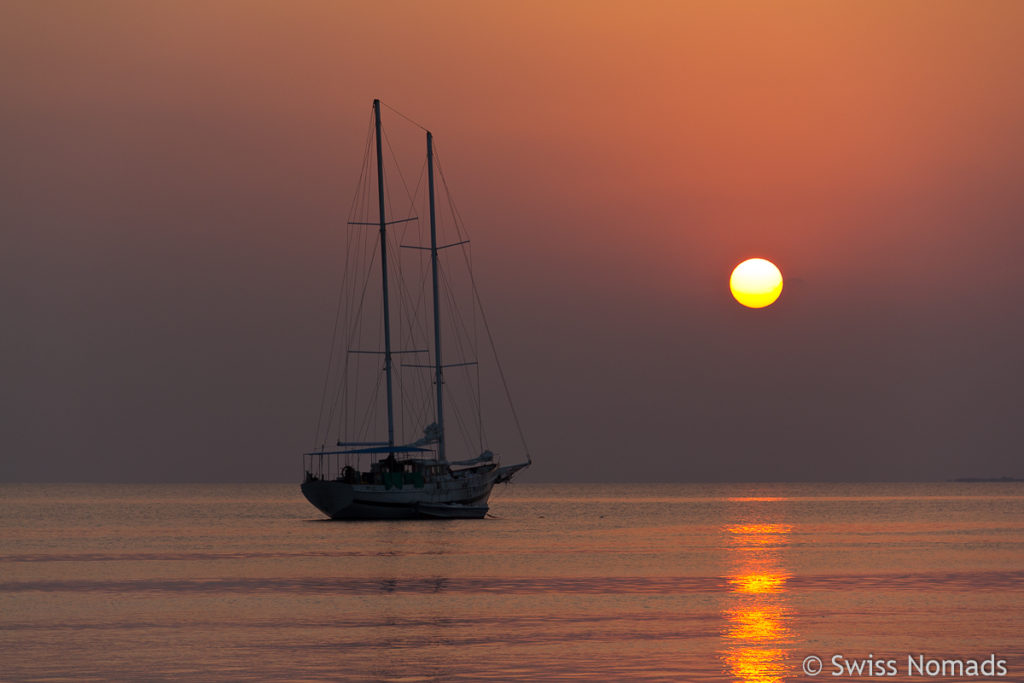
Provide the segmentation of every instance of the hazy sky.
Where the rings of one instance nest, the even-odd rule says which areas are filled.
[[[299,481],[302,451],[311,448],[344,248],[343,227],[360,162],[370,104],[375,96],[431,127],[444,151],[445,169],[474,240],[477,276],[536,463],[524,480],[929,480],[960,476],[1021,475],[1024,215],[1024,3],[1006,2],[280,2],[7,2],[0,3],[0,306],[4,319],[0,345],[0,481]],[[730,268],[751,255],[773,259],[788,279],[780,302],[760,312],[739,307],[727,291]]]

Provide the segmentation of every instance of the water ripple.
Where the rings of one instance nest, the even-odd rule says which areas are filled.
[[[165,578],[115,580],[89,579],[12,581],[0,582],[0,592],[11,593],[34,591],[55,592],[99,592],[122,593],[147,592],[252,593],[269,591],[299,593],[322,592],[335,594],[428,593],[490,593],[513,594],[556,593],[586,594],[678,594],[726,592],[732,590],[728,577],[714,576],[688,576],[684,577],[506,577],[502,578],[480,577],[391,578],[281,577],[169,579]],[[792,576],[786,583],[791,590],[944,590],[949,591],[1024,590],[1024,571],[976,571],[966,572],[827,575]]]

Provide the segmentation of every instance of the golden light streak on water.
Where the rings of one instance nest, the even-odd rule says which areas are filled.
[[[791,524],[752,522],[730,525],[723,528],[734,569],[727,578],[733,599],[729,608],[724,609],[722,613],[727,625],[723,634],[726,646],[721,658],[734,680],[746,683],[774,683],[784,681],[791,668],[785,650],[778,646],[796,640],[790,625],[790,610],[785,606],[786,582],[793,574],[784,567],[783,553],[792,529]]]
[[[780,683],[785,680],[785,676],[788,671],[785,651],[781,649],[747,648],[727,655],[725,659],[735,680],[747,683]]]
[[[787,573],[755,573],[747,575],[728,578],[734,592],[761,594],[783,592],[786,580],[791,576]]]
[[[792,639],[792,634],[786,623],[789,617],[788,612],[781,608],[772,606],[768,606],[760,609],[726,611],[725,616],[732,625],[726,633],[726,637],[742,641],[751,641],[760,643],[777,642],[784,642]]]
[[[792,530],[791,526],[786,524],[764,523],[752,523],[727,526],[725,530],[732,535],[731,541],[733,545],[753,544],[764,545],[779,543],[785,543]]]

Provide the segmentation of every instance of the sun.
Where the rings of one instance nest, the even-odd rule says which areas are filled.
[[[752,258],[742,262],[733,270],[730,280],[730,289],[735,299],[741,304],[750,308],[762,308],[770,305],[776,301],[780,295],[783,287],[783,280],[782,275],[778,267],[770,261],[760,258]]]

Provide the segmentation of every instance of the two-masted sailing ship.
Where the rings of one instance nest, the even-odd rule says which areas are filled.
[[[416,216],[389,221],[385,182],[385,146],[394,154],[388,137],[382,135],[380,100],[373,100],[372,134],[368,134],[359,191],[350,218],[345,278],[317,429],[317,449],[304,454],[303,494],[319,510],[333,519],[480,518],[488,512],[488,499],[495,484],[508,481],[531,462],[479,299],[471,269],[461,283],[471,288],[470,309],[478,316],[467,333],[466,315],[457,309],[456,278],[447,277],[442,266],[443,254],[463,252],[445,262],[471,268],[467,238],[439,245],[435,191],[435,148],[432,134],[426,130],[426,174],[429,244],[396,244],[391,233],[400,231],[399,240],[409,238],[409,226],[421,223]],[[485,332],[499,381],[522,446],[522,462],[504,466],[488,446],[479,405],[484,387],[479,360],[464,355],[478,349],[481,326]],[[441,326],[444,319],[463,326],[452,334],[459,357],[446,365],[442,352],[446,340]],[[470,405],[453,400],[446,389],[451,373],[461,373]],[[394,256],[395,246],[410,248],[419,258],[419,272]],[[371,200],[371,155],[376,161],[376,203]],[[370,281],[380,279],[379,309],[372,302]],[[459,237],[466,236],[453,206],[450,215]],[[449,425],[446,408],[452,408],[461,439]],[[463,451],[463,459],[449,460],[455,446]],[[421,282],[422,296],[404,281]],[[396,357],[430,362],[395,363]],[[410,211],[416,207],[417,196],[410,196]],[[324,435],[332,434],[330,448]]]

